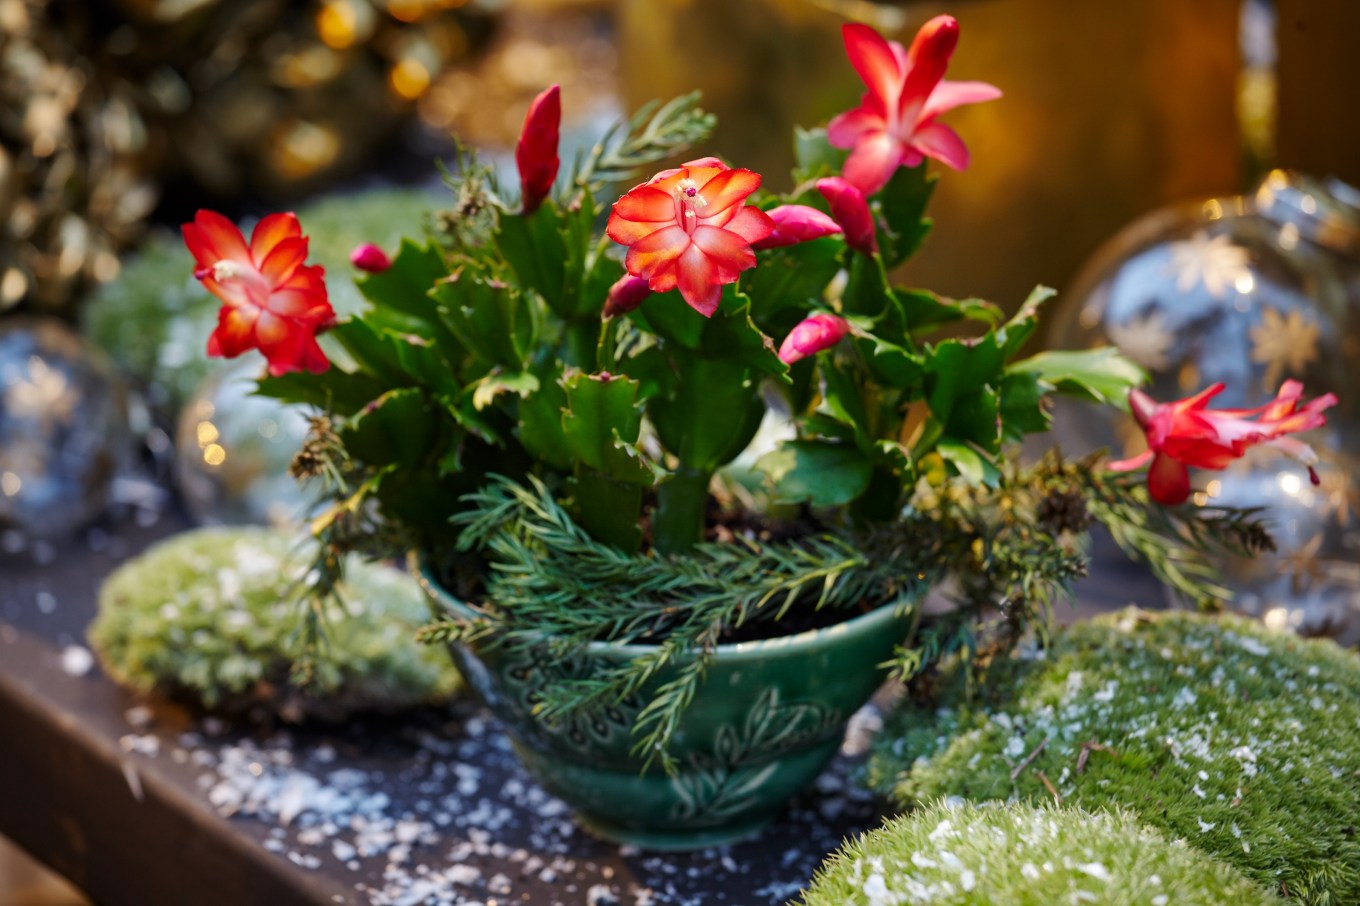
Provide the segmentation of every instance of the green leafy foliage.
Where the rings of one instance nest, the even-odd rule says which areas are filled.
[[[1174,842],[1123,810],[1095,812],[1020,804],[983,808],[934,802],[846,844],[825,863],[812,885],[798,901],[801,906],[877,906],[889,903],[905,906],[1049,906],[1061,903],[1082,903],[1094,906],[1219,906],[1228,902],[1244,906],[1281,906],[1285,901],[1256,886],[1231,867]]]
[[[413,581],[393,568],[353,562],[343,590],[344,606],[329,613],[327,649],[316,662],[314,678],[305,688],[291,682],[293,665],[301,653],[302,579],[311,555],[295,538],[271,530],[212,528],[184,532],[120,566],[100,587],[98,615],[89,629],[90,642],[106,673],[138,693],[162,693],[189,699],[210,710],[264,712],[290,720],[306,718],[342,719],[359,710],[394,710],[443,701],[459,687],[460,681],[445,653],[415,644],[414,633],[427,615],[422,597]]]
[[[953,795],[973,800],[1049,801],[1056,795],[1066,805],[1087,809],[1126,808],[1147,824],[1233,866],[1260,884],[1307,905],[1360,902],[1360,844],[1355,827],[1360,791],[1360,752],[1353,742],[1360,719],[1360,661],[1328,641],[1306,641],[1240,618],[1177,613],[1154,614],[1132,610],[1075,625],[1026,658],[993,663],[983,687],[971,686],[957,664],[938,677],[932,699],[907,703],[888,722],[877,744],[871,774],[905,806]]]

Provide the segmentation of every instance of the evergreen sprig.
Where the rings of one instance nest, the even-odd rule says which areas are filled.
[[[716,118],[699,107],[700,93],[695,91],[661,104],[655,100],[644,105],[628,119],[618,122],[587,152],[576,161],[566,185],[593,195],[607,187],[635,177],[637,173],[650,165],[676,155],[708,138],[716,123]]]

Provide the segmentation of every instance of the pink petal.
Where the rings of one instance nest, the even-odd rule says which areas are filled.
[[[885,111],[896,109],[903,83],[903,73],[897,56],[886,40],[869,26],[851,23],[842,26],[842,36],[848,58],[864,83],[879,100]]]
[[[243,265],[253,267],[254,263],[244,237],[232,222],[219,213],[199,209],[192,224],[184,224],[182,231],[186,245],[200,267],[209,267],[221,260],[231,260]]]
[[[652,185],[646,185],[629,191],[615,202],[612,209],[613,215],[628,221],[655,223],[676,221],[676,199],[674,194]]]
[[[918,128],[909,142],[924,155],[940,161],[957,170],[965,170],[969,162],[969,153],[962,140],[954,130],[941,123],[933,122]]]
[[[295,214],[289,212],[270,214],[260,220],[253,230],[250,245],[250,252],[253,259],[257,264],[263,261],[278,244],[284,240],[302,236],[301,227]]]
[[[1152,460],[1155,454],[1152,450],[1147,450],[1142,453],[1130,458],[1107,463],[1107,467],[1110,471],[1119,472],[1133,471],[1146,465]]]
[[[790,364],[834,346],[849,332],[849,325],[843,318],[827,313],[816,313],[803,320],[792,330],[781,345],[778,354],[781,361]]]
[[[611,286],[602,313],[603,318],[611,318],[635,310],[653,293],[647,280],[630,274],[626,274]]]
[[[831,177],[818,180],[816,187],[827,201],[831,209],[831,215],[842,228],[847,245],[867,255],[873,255],[877,250],[874,221],[863,193],[852,183],[839,177]]]
[[[908,65],[902,85],[897,109],[903,120],[909,122],[915,121],[928,98],[943,78],[958,41],[959,27],[956,19],[947,15],[940,15],[926,22],[918,32],[907,52]]]
[[[561,113],[560,87],[555,84],[536,96],[527,111],[515,155],[520,177],[524,213],[529,214],[536,210],[551,191],[560,165],[558,150]]]
[[[754,252],[747,241],[735,233],[721,228],[700,225],[692,234],[693,248],[697,248],[709,259],[714,281],[721,283],[734,282],[742,271],[755,265],[756,261]]]
[[[1167,505],[1177,505],[1184,502],[1190,496],[1190,483],[1188,469],[1181,463],[1166,455],[1157,455],[1148,472],[1148,487],[1151,497],[1158,502]]]
[[[630,248],[625,260],[625,266],[629,273],[652,280],[652,289],[657,292],[666,291],[657,287],[653,277],[663,271],[691,246],[689,235],[677,224],[657,231],[633,244]]]
[[[761,175],[745,169],[726,169],[717,172],[705,182],[700,182],[699,175],[708,171],[693,171],[695,182],[699,184],[699,193],[708,204],[698,213],[705,220],[715,217],[734,205],[742,201],[759,188],[761,181]]]
[[[389,269],[392,263],[390,257],[377,245],[370,243],[363,243],[353,249],[350,255],[351,264],[359,270],[369,273],[382,273]]]
[[[250,307],[237,308],[225,307],[219,311],[218,326],[210,336],[207,351],[209,356],[233,358],[256,346],[254,335],[254,326],[260,310]]]
[[[919,121],[928,121],[948,111],[960,106],[993,100],[1002,97],[1001,90],[987,83],[975,81],[953,82],[945,80],[940,82],[925,102],[918,116]]]
[[[271,287],[284,283],[293,273],[295,269],[305,261],[308,250],[308,238],[298,236],[283,239],[273,246],[267,255],[260,263],[259,270]]]
[[[710,156],[687,162],[682,165],[685,168],[711,168],[721,170],[731,169],[720,159],[714,156]]]
[[[844,177],[866,195],[872,195],[886,185],[902,161],[903,153],[903,144],[890,134],[881,131],[866,133],[862,136],[847,159],[842,172]]]
[[[842,232],[841,227],[829,216],[818,209],[802,205],[782,205],[769,211],[768,216],[775,228],[767,237],[753,242],[753,247],[757,249],[777,248],[813,240]]]
[[[776,224],[768,214],[751,205],[743,205],[732,219],[723,225],[722,229],[735,234],[752,244],[762,241],[774,232]]]
[[[880,111],[872,109],[867,100],[864,105],[839,114],[830,121],[826,128],[828,141],[834,147],[845,149],[853,147],[865,133],[884,130],[886,126],[884,114]]]
[[[711,317],[720,303],[722,283],[719,279],[718,269],[713,260],[696,244],[691,244],[676,262],[679,290],[684,301],[705,317]]]
[[[292,289],[281,289],[270,294],[267,310],[276,315],[307,323],[319,324],[334,318],[334,311],[324,294]]]

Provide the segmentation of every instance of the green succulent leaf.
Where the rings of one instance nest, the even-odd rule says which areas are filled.
[[[946,297],[921,289],[897,289],[896,294],[901,303],[906,322],[912,332],[916,333],[965,320],[979,323],[988,328],[994,328],[1002,323],[1005,315],[998,306],[985,300],[973,298],[958,300]]]
[[[999,330],[999,341],[1003,350],[1003,359],[1009,361],[1016,355],[1038,327],[1038,317],[1041,306],[1056,295],[1056,291],[1048,287],[1038,285],[1026,298],[1015,315],[1006,322]]]
[[[840,174],[847,155],[846,151],[833,147],[829,141],[824,126],[811,129],[795,128],[794,141],[795,161],[794,180],[800,184],[810,182],[819,178]]]
[[[626,377],[593,375],[577,373],[565,378],[564,387],[567,403],[562,415],[562,429],[569,451],[584,465],[625,483],[648,485],[654,481],[654,474],[631,446],[638,441],[642,412],[637,402],[638,383]]]
[[[799,440],[786,442],[757,461],[756,467],[768,476],[780,501],[791,503],[807,502],[815,506],[839,506],[855,500],[869,487],[873,472],[872,460],[854,445],[811,440]]]
[[[473,407],[479,411],[490,406],[499,394],[507,392],[513,393],[521,397],[526,397],[536,392],[540,387],[538,379],[534,374],[527,372],[506,373],[492,372],[475,383],[472,398]]]
[[[437,418],[422,391],[416,388],[402,388],[386,392],[351,420],[342,432],[347,448],[354,455],[367,462],[406,468],[415,467],[427,455],[437,434]]]
[[[879,241],[885,266],[892,268],[903,262],[917,251],[930,232],[934,222],[924,215],[938,178],[928,173],[924,162],[916,167],[898,169],[882,191],[879,208],[885,228],[879,231]]]
[[[939,441],[935,449],[943,459],[954,467],[962,478],[970,484],[994,487],[1001,481],[1001,473],[988,457],[966,442],[950,438],[944,438]]]
[[[1143,369],[1122,355],[1113,346],[1095,349],[1070,351],[1046,351],[1012,364],[1007,370],[1008,374],[1031,374],[1063,393],[1096,402],[1127,409],[1128,392],[1146,381],[1147,377]]]

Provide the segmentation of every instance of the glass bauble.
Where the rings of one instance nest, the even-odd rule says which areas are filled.
[[[1220,381],[1226,388],[1211,404],[1216,408],[1253,408],[1269,402],[1285,379],[1301,380],[1308,398],[1332,391],[1340,401],[1328,414],[1328,427],[1304,437],[1320,454],[1320,485],[1313,488],[1303,467],[1269,450],[1257,449],[1222,472],[1196,472],[1193,505],[1262,506],[1281,550],[1277,556],[1226,565],[1240,608],[1309,634],[1326,634],[1360,643],[1360,520],[1360,459],[1360,291],[1360,209],[1350,188],[1276,170],[1249,196],[1213,199],[1155,211],[1132,223],[1096,253],[1056,312],[1049,344],[1060,349],[1113,345],[1149,371],[1148,392],[1158,401],[1178,400]],[[1073,404],[1056,413],[1055,428],[1065,450],[1075,455],[1106,446],[1122,457],[1146,448],[1142,433],[1128,416]]]
[[[109,364],[72,331],[56,320],[14,318],[0,324],[0,524],[37,537],[59,538],[94,520],[104,511],[113,477],[129,458],[132,437],[128,425],[128,399],[122,383]]]
[[[181,410],[176,436],[177,478],[185,508],[194,519],[205,524],[260,524],[284,526],[302,519],[313,496],[289,474],[289,465],[308,434],[308,421],[301,407],[254,394],[255,382],[265,367],[257,361],[208,377]]]

